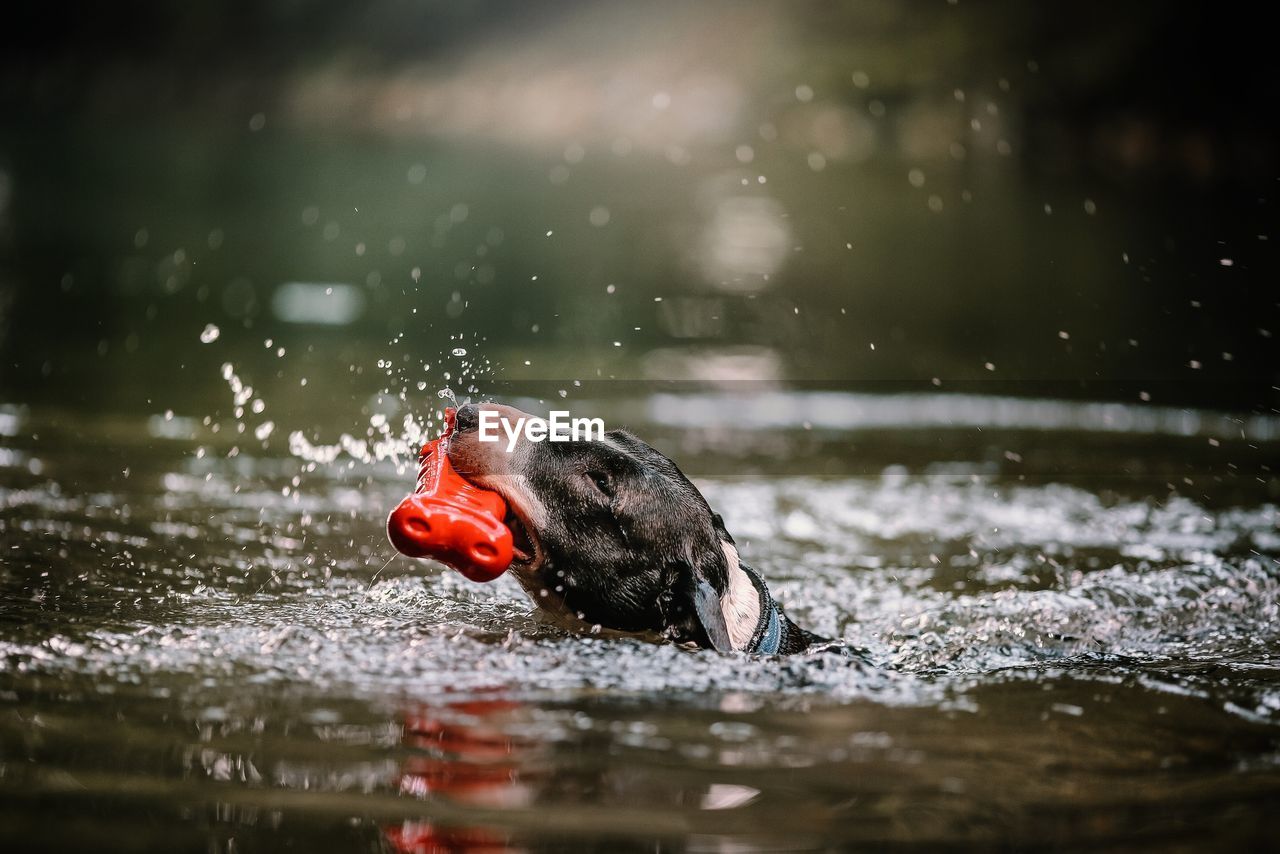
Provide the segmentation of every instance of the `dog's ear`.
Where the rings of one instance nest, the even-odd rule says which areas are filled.
[[[719,595],[709,581],[699,575],[694,575],[692,594],[693,612],[711,648],[719,652],[732,652],[733,648],[724,616]]]
[[[722,548],[700,549],[689,548],[684,557],[669,568],[670,574],[663,586],[669,592],[667,598],[666,618],[679,637],[696,642],[700,645],[721,652],[733,652],[733,647],[722,607],[721,594],[727,584],[727,568]]]

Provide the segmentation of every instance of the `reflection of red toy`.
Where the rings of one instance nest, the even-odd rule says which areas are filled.
[[[517,702],[496,698],[451,703],[442,707],[417,709],[404,718],[402,744],[408,754],[401,762],[399,793],[427,801],[443,799],[466,808],[485,810],[527,810],[532,806],[537,788],[526,778],[536,757],[536,746],[508,733],[502,717],[521,708]],[[396,854],[497,854],[520,850],[510,845],[509,832],[500,826],[440,824],[434,820],[409,820],[384,827],[384,836]]]
[[[518,703],[499,699],[452,703],[446,708],[447,714],[433,714],[430,708],[405,717],[402,743],[420,752],[403,759],[401,766],[400,792],[422,798],[443,794],[471,804],[509,807],[519,805],[525,798],[525,792],[518,784],[517,759],[530,748],[505,732],[493,719],[521,707]]]
[[[451,566],[472,581],[492,581],[509,567],[513,557],[512,533],[501,521],[506,512],[506,504],[498,494],[475,486],[458,475],[451,466],[447,454],[448,438],[453,429],[455,410],[446,408],[446,431],[440,438],[427,442],[421,450],[418,490],[404,499],[388,518],[388,535],[396,549],[407,556],[418,558],[429,557]]]

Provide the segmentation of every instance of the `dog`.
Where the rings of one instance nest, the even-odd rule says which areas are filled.
[[[650,637],[717,651],[783,655],[801,652],[828,640],[798,627],[784,615],[759,573],[743,562],[721,516],[713,512],[705,498],[671,460],[627,431],[614,429],[591,441],[531,441],[525,436],[513,441],[480,441],[481,412],[488,409],[512,426],[531,416],[512,407],[494,404],[468,404],[458,409],[447,454],[459,475],[503,497],[509,509],[504,521],[512,531],[516,554],[510,570],[535,605],[555,621],[573,630]]]

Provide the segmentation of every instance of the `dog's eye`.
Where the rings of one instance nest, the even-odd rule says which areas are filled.
[[[586,474],[592,481],[599,491],[608,497],[612,498],[613,494],[613,489],[611,479],[607,473],[599,471],[590,471]]]

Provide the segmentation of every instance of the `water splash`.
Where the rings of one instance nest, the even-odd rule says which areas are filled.
[[[459,406],[455,384],[471,395],[480,392],[479,384],[493,375],[494,367],[486,357],[473,357],[454,367],[442,353],[433,359],[414,360],[379,358],[376,365],[390,380],[374,400],[374,410],[363,426],[363,436],[354,431],[340,433],[335,440],[325,441],[312,431],[280,424],[278,419],[257,419],[267,410],[267,403],[239,374],[232,363],[223,363],[222,374],[232,394],[234,429],[238,434],[251,433],[266,449],[272,436],[285,427],[289,454],[308,464],[308,472],[344,461],[348,470],[391,462],[399,475],[415,466],[421,444],[441,431],[444,425],[443,406]],[[427,382],[415,377],[430,372],[435,366],[445,383],[436,393],[436,399],[444,403],[425,404],[419,393],[426,390]],[[467,356],[466,347],[456,346],[449,350],[450,357]],[[402,346],[403,332],[387,343],[392,347]],[[237,446],[228,452],[234,456],[241,452]],[[416,364],[416,370],[405,366]]]
[[[269,685],[303,679],[316,691],[368,693],[477,690],[497,683],[549,691],[604,690],[664,694],[712,689],[916,705],[963,704],[974,688],[1049,668],[1109,680],[1126,673],[1172,690],[1216,698],[1221,708],[1260,720],[1278,720],[1280,689],[1268,678],[1280,637],[1280,512],[1274,504],[1212,509],[1182,496],[1163,501],[1106,499],[1087,489],[1062,484],[1018,485],[987,478],[889,475],[874,479],[726,478],[698,482],[790,616],[802,625],[865,650],[872,666],[828,654],[779,661],[697,653],[635,642],[573,636],[541,622],[511,578],[479,586],[427,564],[397,558],[371,588],[371,574],[388,561],[380,514],[404,492],[404,477],[376,464],[394,450],[348,436],[334,446],[294,447],[292,458],[189,458],[153,499],[98,493],[92,505],[131,504],[130,524],[149,532],[139,537],[106,518],[92,523],[93,553],[128,557],[96,570],[106,585],[79,583],[82,600],[141,601],[158,582],[169,590],[162,609],[123,610],[113,625],[83,629],[69,623],[38,639],[9,637],[0,652],[28,671],[91,673],[102,679],[168,681],[190,672]],[[92,518],[89,499],[60,489],[36,487],[2,493],[6,510],[45,530],[59,530],[59,521]],[[307,490],[298,490],[298,463],[335,460],[341,453],[372,466],[354,483],[347,468],[325,465],[312,470]],[[1212,661],[1237,673],[1226,693],[1194,669]],[[174,553],[195,555],[187,568],[173,571]]]

